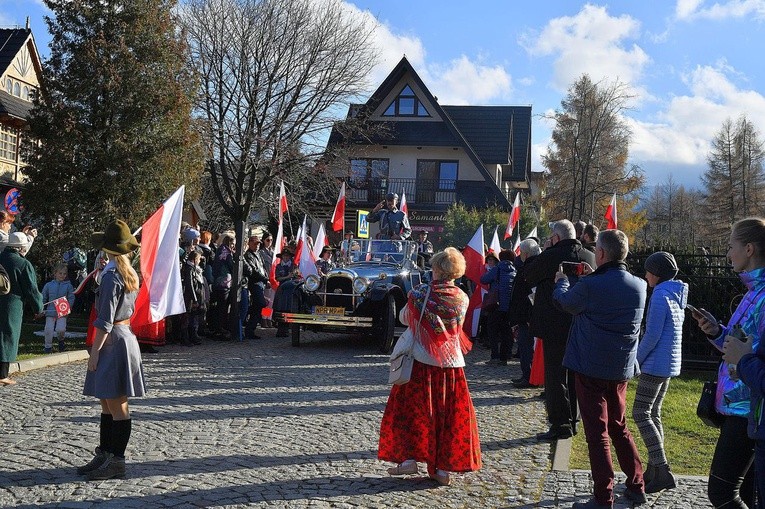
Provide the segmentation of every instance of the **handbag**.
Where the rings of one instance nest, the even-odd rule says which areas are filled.
[[[717,381],[706,381],[703,385],[700,399],[697,408],[696,413],[703,423],[711,427],[720,428],[723,422],[725,417],[716,410],[715,405],[715,401],[717,386]]]
[[[390,358],[389,383],[395,385],[402,385],[410,382],[414,361],[414,356],[413,352],[415,340],[414,331],[409,326],[401,335],[395,346]],[[428,287],[423,306],[416,327],[420,327],[419,326],[424,314],[430,292],[430,285]]]
[[[481,309],[487,311],[494,311],[498,309],[499,305],[499,292],[497,286],[487,293],[484,297],[482,302]]]

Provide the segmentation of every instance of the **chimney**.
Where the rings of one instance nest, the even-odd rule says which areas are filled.
[[[30,29],[30,18],[28,15],[26,18],[26,30],[29,31]]]

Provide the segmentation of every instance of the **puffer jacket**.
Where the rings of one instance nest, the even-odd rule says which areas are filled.
[[[758,347],[753,354],[749,354],[742,357],[737,365],[738,373],[741,379],[750,390],[750,406],[748,433],[749,437],[756,440],[765,440],[765,417],[762,416],[765,411],[765,342],[760,342]]]
[[[514,265],[509,260],[504,260],[492,268],[480,278],[481,283],[490,285],[490,291],[498,291],[498,307],[499,311],[506,312],[509,310],[516,272]]]
[[[765,331],[765,268],[758,268],[751,271],[739,273],[739,275],[748,290],[744,297],[731,318],[727,326],[721,327],[722,333],[712,342],[722,352],[724,340],[736,324],[740,324],[747,336],[753,338],[753,347],[756,352],[758,348],[761,336]],[[725,415],[732,415],[742,417],[748,417],[750,410],[750,388],[740,380],[734,381],[730,378],[727,362],[722,362],[718,371],[718,380],[716,398],[716,410]]]
[[[657,377],[666,378],[678,376],[681,370],[682,344],[682,327],[685,316],[684,311],[688,298],[688,284],[681,281],[672,279],[659,283],[654,289],[648,307],[645,333],[639,343],[637,357],[641,372]]]

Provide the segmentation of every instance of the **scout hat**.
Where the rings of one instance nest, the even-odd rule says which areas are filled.
[[[140,244],[132,234],[127,224],[121,220],[117,220],[107,225],[105,232],[94,232],[91,237],[91,242],[95,248],[106,252],[110,254],[120,255],[127,254],[139,248]]]

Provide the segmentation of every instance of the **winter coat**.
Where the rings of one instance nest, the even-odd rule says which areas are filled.
[[[529,264],[526,274],[526,280],[531,288],[536,288],[530,323],[530,334],[549,342],[553,341],[561,343],[565,343],[567,339],[572,320],[572,316],[561,309],[559,305],[555,303],[552,296],[555,285],[554,278],[562,261],[577,262],[585,261],[595,268],[594,254],[584,249],[579,241],[574,239],[565,239],[546,249]],[[571,278],[571,284],[576,284],[577,277]]]
[[[69,280],[62,281],[52,280],[45,284],[42,291],[42,299],[43,303],[47,303],[45,311],[45,315],[48,317],[56,317],[57,313],[52,301],[61,297],[66,297],[69,303],[70,307],[74,304],[74,288]]]
[[[531,293],[531,288],[526,278],[527,268],[537,256],[530,256],[523,262],[516,262],[517,269],[512,292],[510,307],[509,321],[510,325],[527,324],[531,318],[532,306],[529,296]]]
[[[762,416],[765,411],[765,342],[760,341],[758,347],[753,354],[749,354],[742,357],[737,365],[737,370],[740,378],[750,390],[750,405],[748,433],[749,437],[756,440],[765,440],[765,418]]]
[[[637,359],[638,339],[646,301],[646,281],[629,273],[625,262],[607,262],[590,275],[582,277],[574,286],[570,286],[568,278],[562,278],[556,285],[553,296],[562,308],[574,316],[563,361],[563,366],[588,377],[616,381],[627,380],[639,374]]]
[[[509,309],[512,292],[516,275],[516,270],[511,261],[503,260],[480,277],[481,283],[490,285],[489,292],[498,291],[498,310],[506,313]]]
[[[39,314],[43,308],[43,300],[37,286],[37,280],[34,268],[30,262],[19,254],[15,248],[6,247],[0,254],[0,263],[7,272],[11,288],[8,294],[0,296],[0,322],[0,362],[13,362],[17,356],[23,316],[24,304],[30,307],[33,314]]]
[[[207,306],[207,292],[206,287],[207,283],[201,267],[187,261],[181,266],[181,272],[184,302],[188,312],[205,310]]]
[[[678,376],[681,370],[682,344],[682,327],[685,317],[685,309],[688,298],[688,284],[681,281],[672,279],[659,283],[654,289],[648,307],[645,332],[639,343],[637,357],[641,372],[657,377],[664,378]]]

